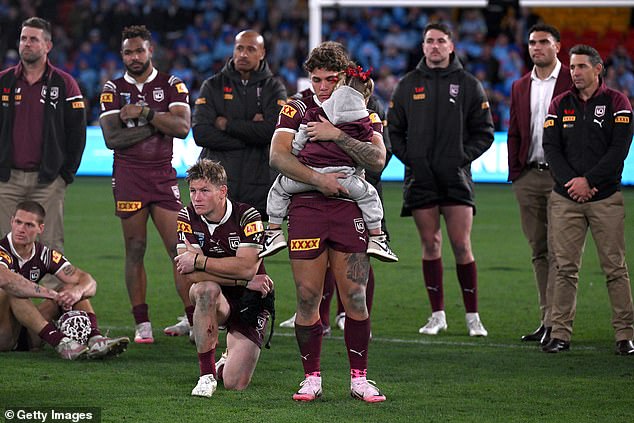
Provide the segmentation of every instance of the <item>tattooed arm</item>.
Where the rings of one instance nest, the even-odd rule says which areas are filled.
[[[65,308],[69,308],[79,301],[85,299],[90,298],[96,294],[96,282],[90,274],[68,263],[54,275],[66,285],[63,288],[59,293],[57,301],[59,305]]]
[[[386,151],[382,136],[376,133],[373,136],[371,142],[365,142],[355,139],[320,116],[321,122],[308,122],[306,131],[311,141],[333,141],[343,150],[360,166],[368,170],[375,172],[381,172],[385,165]]]
[[[13,272],[4,266],[0,266],[0,289],[2,289],[12,296],[23,298],[34,298],[57,299],[58,293],[55,291],[27,280],[19,274]]]

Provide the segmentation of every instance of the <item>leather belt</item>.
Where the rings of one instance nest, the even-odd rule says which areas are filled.
[[[528,163],[528,165],[530,168],[539,170],[540,171],[545,171],[550,169],[549,164],[544,162],[532,162]]]

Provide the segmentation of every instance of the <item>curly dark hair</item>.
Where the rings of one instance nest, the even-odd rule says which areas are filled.
[[[328,41],[320,44],[311,51],[303,66],[304,70],[310,73],[316,69],[321,69],[339,72],[345,70],[350,62],[345,48],[339,42]]]
[[[124,28],[122,32],[122,41],[127,39],[139,37],[144,40],[151,41],[151,32],[147,29],[145,25],[134,25],[130,26]]]

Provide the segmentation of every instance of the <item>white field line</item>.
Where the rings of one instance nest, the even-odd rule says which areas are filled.
[[[372,336],[372,343],[379,343],[409,345],[435,345],[465,347],[494,348],[505,349],[530,349],[539,350],[536,343],[521,343],[521,341],[512,344],[498,343],[488,343],[485,338],[477,339],[473,341],[448,341],[442,340],[442,335],[433,337],[429,336],[422,337],[422,334],[420,339],[410,339],[388,338]],[[134,332],[134,327],[130,326],[101,326],[102,329],[111,330],[118,332]],[[591,346],[580,346],[573,345],[570,350],[581,351],[598,351],[598,348]],[[278,336],[285,337],[295,337],[295,334],[284,329],[284,333],[276,329],[274,334],[274,338]],[[343,341],[343,336],[327,335],[323,340],[334,340]],[[153,328],[155,338],[162,335],[162,329]],[[268,336],[268,327],[265,338],[265,340]]]

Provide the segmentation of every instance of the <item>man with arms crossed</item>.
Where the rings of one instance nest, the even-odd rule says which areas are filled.
[[[176,256],[176,221],[178,212],[182,206],[175,171],[171,166],[173,143],[173,137],[186,138],[190,128],[190,110],[187,86],[176,77],[159,72],[152,64],[153,47],[150,33],[145,26],[131,26],[123,30],[121,52],[126,71],[122,78],[105,83],[100,99],[101,105],[100,123],[107,147],[114,150],[113,189],[117,215],[121,218],[125,247],[125,279],[136,325],[134,341],[138,343],[153,343],[154,339],[146,302],[147,276],[143,261],[147,242],[147,221],[151,217],[172,260]],[[182,284],[174,267],[176,287],[188,315],[194,312],[189,298],[187,285]]]

